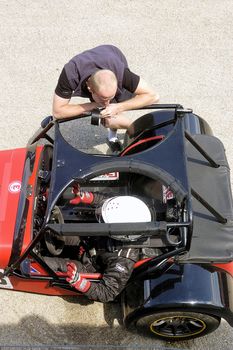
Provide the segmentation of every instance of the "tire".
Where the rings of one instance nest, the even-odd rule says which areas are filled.
[[[145,316],[140,319],[136,321],[135,325],[138,331],[151,336],[154,336],[162,340],[173,341],[183,340],[187,340],[203,336],[208,334],[212,332],[217,329],[220,323],[220,319],[216,317],[205,314],[189,312],[178,312],[174,311],[172,312],[168,312],[158,313],[151,315]]]

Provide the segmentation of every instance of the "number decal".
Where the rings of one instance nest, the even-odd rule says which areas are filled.
[[[21,189],[21,182],[19,181],[14,181],[10,183],[8,187],[9,192],[14,193],[19,193]]]

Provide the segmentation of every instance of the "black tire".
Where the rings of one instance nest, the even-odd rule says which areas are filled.
[[[212,332],[217,329],[220,323],[220,319],[206,314],[197,313],[189,312],[178,312],[175,311],[171,312],[166,312],[158,313],[151,315],[145,316],[140,319],[136,321],[135,325],[138,331],[151,336],[154,336],[162,340],[171,341],[187,340],[203,336],[208,334]]]

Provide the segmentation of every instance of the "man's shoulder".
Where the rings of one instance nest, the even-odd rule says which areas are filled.
[[[123,54],[121,50],[117,47],[113,45],[109,44],[103,44],[90,49],[84,51],[72,57],[68,64],[74,64],[84,59],[92,59],[93,56],[93,60],[95,55],[100,55],[103,57],[108,57],[109,54],[112,54],[117,56],[122,57]]]

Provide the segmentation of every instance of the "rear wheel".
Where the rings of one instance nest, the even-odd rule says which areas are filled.
[[[197,313],[187,312],[164,312],[143,317],[136,322],[136,328],[140,331],[160,338],[166,340],[170,341],[183,340],[188,340],[194,338],[203,336],[212,332],[217,329],[220,323],[220,319],[209,315]]]

